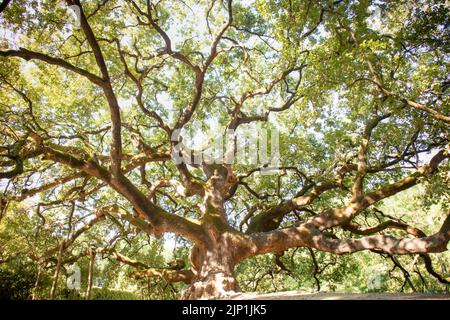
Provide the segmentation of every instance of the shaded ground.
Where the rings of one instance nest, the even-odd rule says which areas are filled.
[[[409,293],[314,293],[314,294],[297,291],[288,291],[286,292],[282,292],[265,294],[251,293],[244,293],[231,297],[232,300],[238,300],[242,299],[247,300],[450,300],[450,294],[431,294]]]

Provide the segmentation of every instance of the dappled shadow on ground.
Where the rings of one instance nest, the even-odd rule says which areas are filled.
[[[265,294],[253,293],[246,293],[238,294],[230,298],[233,300],[241,300],[239,299],[248,300],[450,300],[450,294],[432,294],[410,293],[312,293],[314,294],[297,291],[289,291],[285,292],[281,292]]]

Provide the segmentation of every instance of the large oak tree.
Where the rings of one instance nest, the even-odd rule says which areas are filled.
[[[240,289],[233,273],[238,262],[265,253],[281,254],[290,248],[304,247],[341,255],[365,250],[392,255],[421,255],[433,273],[429,254],[446,251],[450,236],[450,215],[445,212],[435,234],[428,234],[393,217],[385,218],[377,225],[364,225],[357,217],[374,208],[387,198],[430,179],[441,180],[439,194],[448,192],[449,125],[448,86],[448,9],[439,1],[224,1],[152,1],[146,0],[44,1],[12,1],[1,14],[0,92],[1,207],[2,215],[11,203],[27,200],[36,202],[36,213],[45,221],[44,206],[60,206],[67,209],[68,234],[64,240],[36,260],[57,255],[56,281],[64,251],[84,232],[97,223],[130,224],[156,238],[171,232],[192,243],[189,268],[155,269],[144,265],[108,248],[90,249],[91,262],[97,253],[108,253],[121,262],[137,267],[136,275],[189,283],[182,298],[222,297]],[[190,151],[186,138],[188,130],[196,132],[214,122],[216,132],[225,136],[234,129],[233,140],[241,141],[240,134],[257,123],[268,129],[280,131],[280,163],[276,174],[261,174],[270,163],[210,163],[205,161],[190,165],[176,160]],[[74,231],[71,219],[78,210],[87,210],[96,216]],[[57,285],[53,281],[52,296]]]

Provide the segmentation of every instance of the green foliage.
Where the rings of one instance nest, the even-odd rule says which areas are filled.
[[[232,2],[233,20],[217,47],[217,55],[204,76],[201,96],[192,118],[183,128],[183,142],[190,143],[188,133],[202,134],[206,128],[223,134],[233,117],[232,110],[246,92],[260,92],[242,103],[237,116],[268,117],[261,126],[270,131],[279,131],[283,170],[277,175],[252,175],[244,179],[249,187],[240,186],[225,205],[230,225],[245,232],[246,224],[240,222],[254,208],[256,214],[292,198],[312,181],[318,183],[332,180],[342,163],[356,164],[366,124],[376,116],[389,115],[372,131],[366,161],[374,169],[365,175],[364,191],[375,190],[407,176],[449,142],[448,124],[438,121],[430,112],[406,106],[405,100],[417,101],[440,115],[450,115],[448,69],[450,32],[449,7],[442,1],[368,1],[249,0]],[[0,297],[29,300],[38,267],[42,267],[42,279],[37,293],[39,298],[48,298],[60,244],[91,221],[99,208],[113,208],[102,221],[87,229],[67,247],[61,257],[64,261],[57,288],[57,299],[82,299],[87,287],[89,262],[88,248],[106,247],[143,264],[138,267],[166,268],[169,257],[183,259],[190,268],[189,254],[193,244],[177,238],[174,249],[172,235],[158,239],[149,236],[130,220],[134,207],[101,179],[79,175],[27,197],[27,192],[55,183],[57,179],[78,175],[78,169],[52,161],[45,153],[35,155],[30,129],[44,137],[46,146],[71,156],[110,168],[111,121],[108,104],[103,90],[79,74],[41,60],[0,57],[0,173],[14,168],[10,153],[14,146],[22,145],[24,172],[10,180],[0,179],[0,201],[10,198],[7,209],[0,213]],[[103,54],[122,117],[123,167],[141,160],[149,150],[163,153],[171,149],[169,133],[159,127],[159,121],[145,115],[138,101],[138,87],[133,79],[140,79],[142,105],[148,113],[155,112],[170,129],[189,107],[199,85],[190,65],[175,58],[178,52],[202,69],[211,50],[211,45],[227,18],[226,1],[157,1],[153,10],[155,21],[171,38],[172,53],[162,54],[167,44],[155,28],[128,1],[82,1],[84,10]],[[317,290],[333,292],[401,291],[442,292],[448,288],[426,273],[423,262],[412,257],[397,257],[400,264],[408,267],[410,283],[405,281],[405,275],[389,256],[363,252],[347,256],[337,256],[314,251],[315,263],[309,249],[289,249],[280,259],[289,272],[277,265],[273,253],[242,261],[235,272],[244,291]],[[52,0],[12,1],[0,18],[0,51],[24,48],[58,58],[98,76],[100,71],[84,31],[76,26],[67,7]],[[406,190],[361,213],[354,221],[362,226],[374,226],[393,217],[421,228],[427,235],[436,232],[450,207],[449,163],[444,161],[436,174],[421,177],[420,186]],[[129,275],[137,268],[100,253],[95,260],[94,275],[103,281],[104,288],[93,287],[92,299],[177,299],[185,284],[168,284],[163,279],[137,280]],[[356,172],[350,171],[343,178],[341,188],[326,192],[300,212],[291,212],[279,221],[282,228],[328,208],[339,207],[348,200]],[[183,181],[172,161],[150,161],[126,173],[126,178],[147,196],[148,181],[167,180]],[[170,187],[156,191],[152,200],[155,205],[173,214],[198,219],[203,200],[200,196],[186,197],[177,195],[176,188]],[[66,289],[67,266],[75,262],[81,271],[81,289],[76,291]],[[432,257],[436,270],[448,278],[449,251]],[[372,269],[380,266],[380,287],[371,290],[366,283]],[[233,164],[233,173],[243,175],[256,168],[253,163]],[[294,103],[282,112],[272,112],[290,98],[294,90]],[[238,134],[249,132],[256,123],[239,125]],[[199,179],[206,178],[201,168],[188,168]],[[341,230],[330,231],[342,238],[356,236]],[[394,230],[388,234],[404,238],[405,232]],[[287,68],[296,69],[277,82]],[[146,1],[136,1],[140,9],[145,7]],[[213,139],[208,136],[203,143],[207,147]],[[382,94],[381,86],[393,94]]]
[[[27,261],[16,260],[10,263],[0,265],[0,300],[26,300],[31,298],[32,290],[34,287],[36,275],[36,270],[35,266]]]

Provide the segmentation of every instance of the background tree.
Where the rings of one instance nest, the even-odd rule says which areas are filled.
[[[34,214],[30,229],[39,228],[38,236],[45,235],[47,252],[35,259],[43,269],[55,257],[51,298],[55,296],[61,267],[74,260],[100,254],[138,269],[133,275],[189,283],[182,298],[220,297],[239,290],[234,268],[243,260],[274,252],[274,264],[284,270],[283,253],[294,248],[304,248],[312,258],[318,290],[324,252],[340,255],[369,250],[392,260],[396,267],[403,271],[398,255],[419,255],[432,275],[445,285],[449,281],[434,270],[430,253],[446,252],[450,236],[450,216],[445,205],[434,226],[425,231],[378,208],[385,200],[420,183],[432,185],[429,199],[448,199],[448,113],[448,8],[439,1],[405,3],[401,1],[191,1],[53,1],[11,2],[1,15],[3,37],[0,50],[1,112],[2,217],[18,203],[27,203],[27,213]],[[199,122],[226,136],[231,128],[235,133],[230,138],[241,144],[242,134],[257,123],[271,130],[279,129],[281,162],[277,176],[260,174],[268,164],[257,166],[247,163],[186,165],[175,160],[196,146],[186,133],[203,131]],[[132,231],[159,237],[169,232],[189,241],[190,255],[186,270],[142,262],[116,251],[118,240],[126,241]],[[87,248],[74,255],[73,245]],[[92,232],[83,245],[80,236]]]

